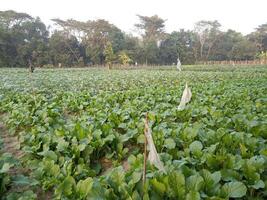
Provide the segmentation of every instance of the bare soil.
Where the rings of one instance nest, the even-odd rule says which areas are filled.
[[[12,156],[18,160],[21,160],[25,154],[20,148],[20,143],[18,137],[13,135],[9,134],[5,126],[1,120],[3,117],[3,115],[0,115],[0,136],[3,142],[3,147],[2,152],[11,154]],[[19,175],[22,175],[29,176],[30,172],[30,170],[24,167],[20,166],[15,166],[17,167],[14,167],[9,170],[9,174],[11,177]],[[52,192],[50,191],[45,192],[40,188],[42,187],[38,187],[35,191],[38,200],[48,200],[52,199]],[[21,192],[25,191],[29,189],[28,187],[20,187],[12,185],[10,189],[9,187],[9,192]]]

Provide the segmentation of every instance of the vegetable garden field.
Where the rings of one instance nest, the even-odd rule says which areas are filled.
[[[116,70],[82,68],[62,69],[37,69],[31,74],[25,69],[0,69],[0,196],[4,199],[76,199],[125,199],[129,200],[150,199],[179,199],[196,200],[251,199],[262,200],[267,199],[267,66],[185,66],[181,72],[171,68]],[[147,112],[154,142],[166,172],[159,171],[156,167],[147,162],[145,183],[143,184],[142,177],[144,166],[144,120]],[[192,91],[192,99],[183,110],[177,110],[186,82]]]

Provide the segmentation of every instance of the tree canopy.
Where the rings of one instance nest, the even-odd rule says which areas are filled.
[[[137,15],[139,21],[134,25],[138,30],[141,36],[135,36],[126,33],[113,24],[104,19],[90,20],[84,22],[73,19],[62,20],[58,18],[52,19],[55,24],[55,28],[52,32],[39,18],[35,18],[27,14],[9,10],[7,11],[0,11],[0,67],[26,67],[30,63],[40,67],[49,64],[56,66],[104,65],[114,63],[127,65],[132,63],[169,65],[175,63],[178,56],[183,64],[192,64],[200,61],[219,60],[250,60],[263,57],[263,55],[267,55],[267,23],[258,26],[255,31],[247,35],[243,35],[233,30],[221,31],[221,24],[217,21],[206,21],[202,20],[196,23],[193,30],[187,30],[181,29],[168,34],[165,30],[165,20],[156,15],[150,16]]]

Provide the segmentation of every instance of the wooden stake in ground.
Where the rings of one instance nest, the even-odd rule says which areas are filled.
[[[143,185],[145,184],[146,178],[146,169],[147,153],[147,143],[146,134],[148,130],[148,113],[146,113],[145,125],[144,132],[145,137],[144,148],[144,158],[143,173]]]

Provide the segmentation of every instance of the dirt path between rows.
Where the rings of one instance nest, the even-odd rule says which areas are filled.
[[[20,149],[20,144],[18,138],[9,134],[8,133],[5,127],[1,121],[0,124],[0,133],[1,133],[0,137],[2,138],[3,142],[3,151],[8,153],[12,154],[15,158],[20,159],[24,156],[24,152],[21,150]]]
[[[20,143],[18,137],[14,135],[9,134],[6,127],[2,121],[4,117],[3,113],[2,116],[0,113],[0,138],[2,139],[3,145],[2,152],[11,154],[12,156],[18,160],[21,160],[25,154],[20,148]],[[17,166],[12,168],[8,171],[11,177],[19,175],[22,175],[29,176],[30,170],[24,167],[20,166]],[[38,200],[51,200],[52,198],[52,193],[50,192],[44,192],[40,187],[33,191],[35,191]],[[15,186],[13,184],[9,190],[9,192],[22,192],[30,188],[27,187]]]

